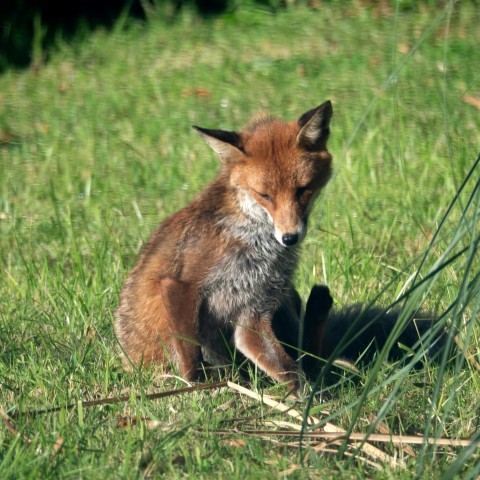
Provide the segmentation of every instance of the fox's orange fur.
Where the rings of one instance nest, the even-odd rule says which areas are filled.
[[[147,243],[137,263],[125,283],[116,315],[116,334],[126,354],[136,363],[165,363],[170,359],[177,363],[180,373],[187,379],[196,379],[202,359],[220,361],[229,357],[229,350],[235,348],[276,380],[286,382],[296,388],[298,370],[295,355],[284,347],[284,343],[308,349],[311,353],[318,354],[318,343],[310,345],[308,339],[321,336],[322,324],[332,303],[327,289],[313,289],[310,304],[316,308],[307,308],[305,342],[298,341],[298,327],[301,309],[301,301],[290,280],[297,263],[298,247],[306,232],[308,215],[316,197],[331,175],[331,156],[326,147],[332,108],[329,101],[301,116],[297,121],[287,122],[266,117],[257,118],[241,133],[193,127],[221,158],[221,167],[217,178],[192,203],[163,222]]]

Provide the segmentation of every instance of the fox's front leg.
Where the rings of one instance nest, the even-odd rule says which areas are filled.
[[[275,335],[272,328],[272,318],[268,316],[261,316],[254,314],[244,314],[236,324],[234,334],[234,342],[237,349],[260,368],[278,382],[287,383],[290,388],[298,390],[299,386],[298,377],[298,370],[293,360],[287,353]]]

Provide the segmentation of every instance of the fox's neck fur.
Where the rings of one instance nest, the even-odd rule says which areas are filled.
[[[234,190],[233,195],[227,191],[222,192],[227,196],[234,199],[227,211],[223,210],[216,219],[216,226],[224,232],[230,239],[229,245],[225,253],[207,275],[207,280],[202,290],[202,295],[208,303],[209,311],[226,320],[233,320],[236,314],[245,308],[259,315],[274,310],[283,300],[291,286],[290,280],[298,261],[298,246],[284,247],[274,238],[272,221],[267,212],[253,200],[241,189],[230,187]],[[215,190],[225,182],[213,183],[210,188]]]

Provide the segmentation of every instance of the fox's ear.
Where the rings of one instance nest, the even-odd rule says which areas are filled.
[[[320,150],[325,148],[330,131],[329,126],[333,111],[332,105],[330,101],[327,101],[319,106],[305,113],[299,118],[298,123],[301,129],[297,137],[297,144],[306,149],[311,150]]]
[[[228,161],[232,160],[242,153],[243,153],[242,146],[242,139],[240,135],[235,132],[219,130],[214,130],[202,128],[194,125],[193,127],[210,147],[218,154],[222,161]]]

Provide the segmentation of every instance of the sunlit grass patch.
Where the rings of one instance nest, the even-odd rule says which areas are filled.
[[[342,478],[388,478],[477,477],[478,469],[479,260],[478,255],[480,198],[478,181],[479,81],[479,14],[472,3],[458,1],[452,10],[426,7],[410,12],[392,10],[380,16],[354,2],[344,9],[322,2],[322,9],[291,8],[274,15],[246,7],[208,21],[185,9],[173,23],[154,17],[146,25],[128,21],[123,29],[97,31],[55,48],[49,61],[38,68],[5,72],[0,78],[0,261],[3,274],[0,283],[0,403],[7,416],[19,411],[14,430],[0,429],[0,469],[3,477],[103,477],[180,476],[260,478],[263,474]],[[315,451],[313,443],[304,443],[301,457],[297,436],[288,439],[289,446],[242,433],[242,426],[265,430],[265,421],[287,419],[281,414],[223,388],[153,401],[135,396],[186,386],[156,370],[123,371],[111,325],[120,287],[147,237],[162,219],[186,205],[215,174],[218,162],[190,128],[193,123],[209,128],[240,129],[252,114],[265,109],[280,117],[290,119],[330,98],[334,105],[331,141],[335,174],[314,211],[295,282],[305,297],[313,283],[327,283],[338,307],[371,300],[385,308],[398,300],[408,314],[419,309],[437,314],[456,356],[414,370],[414,353],[405,350],[406,362],[395,365],[384,363],[381,351],[373,364],[354,375],[343,371],[321,405],[315,397],[309,413],[353,433],[373,433],[381,423],[393,434],[477,439],[474,448],[411,446],[415,456],[392,445],[374,444],[391,456],[402,455],[408,469],[399,471],[379,461],[380,469],[355,457]],[[250,367],[254,388],[281,398],[287,393]],[[128,402],[82,408],[80,401],[131,394]],[[33,416],[26,412],[74,403],[75,409]],[[138,424],[117,425],[124,418],[139,418]],[[228,441],[214,431],[233,429]],[[238,372],[230,368],[228,376],[239,382]],[[305,398],[295,409],[307,413]]]

